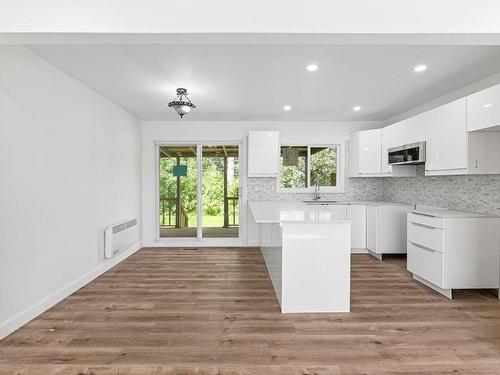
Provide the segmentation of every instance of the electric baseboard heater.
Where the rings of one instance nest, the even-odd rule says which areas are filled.
[[[106,228],[104,238],[105,239],[104,254],[105,258],[110,258],[119,252],[127,249],[138,242],[138,224],[137,219],[131,219]]]

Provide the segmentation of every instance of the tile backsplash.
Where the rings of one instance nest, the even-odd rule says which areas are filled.
[[[410,203],[443,207],[460,210],[500,215],[500,175],[473,175],[439,176],[434,177],[424,176],[424,167],[419,165],[417,177],[407,178],[383,178],[384,182],[383,190],[384,192],[384,200],[405,203]]]
[[[321,199],[326,200],[346,201],[351,200],[381,200],[384,196],[384,178],[345,178],[345,193],[324,193],[320,191]],[[249,178],[247,182],[247,200],[308,200],[312,199],[312,193],[279,193],[276,191],[277,183],[276,178]],[[345,171],[347,174],[348,168],[348,162],[346,157],[345,164]],[[345,142],[344,146],[346,150],[345,154],[347,155],[348,142]]]
[[[425,177],[423,166],[419,166],[417,177],[399,178],[345,178],[345,193],[337,193],[333,194],[321,193],[321,198],[325,200],[345,201],[350,200],[383,200],[395,202],[436,206],[460,210],[500,215],[500,175],[469,175]],[[308,200],[312,198],[312,193],[276,193],[276,178],[248,178],[248,200]]]
[[[383,178],[347,178],[345,182],[345,193],[324,193],[320,191],[321,199],[326,200],[335,200],[339,201],[356,200],[379,200],[383,198],[384,194],[383,185]],[[308,200],[312,199],[312,193],[286,193],[276,192],[276,178],[249,178],[247,184],[247,200]]]
[[[467,175],[445,176],[425,176],[425,165],[419,165],[417,171],[417,177],[393,178],[389,177],[381,178],[345,178],[345,193],[321,193],[321,199],[326,200],[346,201],[353,200],[380,200],[441,207],[473,212],[500,215],[500,175]],[[308,200],[312,198],[312,193],[276,193],[276,178],[249,178],[247,183],[248,191],[247,200]],[[344,171],[348,171],[347,159]],[[347,151],[347,142],[345,146]]]

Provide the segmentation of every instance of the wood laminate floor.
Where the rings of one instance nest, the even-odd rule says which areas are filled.
[[[342,374],[446,374],[451,373],[500,374],[500,301],[486,292],[466,291],[458,293],[455,300],[451,301],[414,281],[406,271],[404,258],[389,258],[382,263],[367,255],[352,255],[352,312],[344,314],[309,314],[287,315],[281,314],[259,250],[254,248],[144,248],[123,262],[0,342],[0,374],[124,374],[131,375],[154,374],[220,374],[285,375]]]

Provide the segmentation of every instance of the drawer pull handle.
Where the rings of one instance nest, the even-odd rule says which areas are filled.
[[[431,217],[436,217],[435,215],[424,213],[411,211],[412,214],[417,215]]]
[[[438,228],[431,226],[419,223],[414,222],[410,222],[414,225],[430,229],[435,230],[440,229]]]
[[[417,247],[430,252],[436,252],[436,250],[420,245],[410,241],[410,243],[416,247]]]

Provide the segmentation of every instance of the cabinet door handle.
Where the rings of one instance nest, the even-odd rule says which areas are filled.
[[[425,213],[415,212],[412,211],[411,213],[415,215],[425,216],[430,217],[437,217],[434,215]]]
[[[422,245],[420,245],[416,243],[409,241],[410,243],[416,247],[420,248],[429,252],[434,252],[432,253],[436,252],[436,250],[426,247]]]
[[[431,226],[419,223],[413,222],[409,222],[412,224],[416,226],[424,227],[425,228],[435,230],[440,229],[432,226]]]

